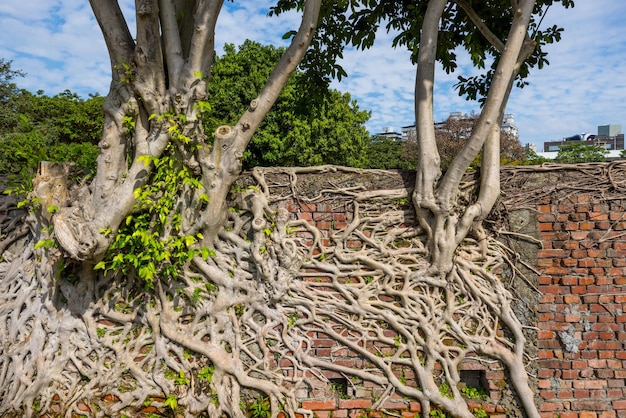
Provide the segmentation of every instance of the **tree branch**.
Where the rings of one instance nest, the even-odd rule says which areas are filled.
[[[436,0],[429,3],[424,18],[419,48],[415,88],[415,109],[418,152],[418,165],[415,191],[413,200],[417,208],[427,207],[432,210],[435,206],[434,186],[441,173],[440,166],[440,159],[435,137],[433,107],[433,92],[439,23],[447,2],[446,0]]]
[[[178,85],[178,81],[184,64],[182,47],[179,29],[176,19],[177,15],[174,5],[173,0],[159,0],[159,7],[161,26],[166,62],[170,85]]]
[[[123,63],[128,63],[131,59],[135,44],[129,30],[117,1],[107,1],[89,0],[93,12],[99,24],[105,40],[109,54],[112,68],[113,78],[115,81],[117,72],[116,67]]]
[[[188,60],[184,75],[182,80],[188,80],[192,78],[194,73],[209,71],[213,58],[214,52],[215,32],[215,28],[220,11],[223,4],[223,0],[208,0],[206,1],[200,1],[194,15],[194,29],[189,50]]]
[[[203,222],[207,227],[207,244],[217,237],[217,231],[225,218],[223,205],[231,184],[240,172],[243,153],[254,133],[271,108],[291,75],[295,70],[304,57],[314,35],[321,5],[321,0],[307,0],[298,32],[270,75],[263,89],[253,101],[234,127],[226,126],[219,127],[216,132],[213,150],[209,155],[200,158],[203,171],[203,181],[209,197],[209,204],[202,216]]]
[[[490,30],[483,20],[473,9],[469,3],[465,0],[452,0],[459,6],[460,6],[476,27],[485,38],[501,53],[504,51],[505,46],[503,42]]]
[[[519,57],[527,36],[527,29],[534,6],[536,0],[523,0],[519,9],[512,10],[514,17],[505,50],[498,63],[483,109],[470,138],[466,144],[456,156],[444,176],[437,190],[438,194],[443,199],[442,203],[445,208],[449,208],[457,195],[457,188],[466,169],[480,151],[484,143],[497,121],[501,105],[506,99],[509,89],[509,85],[515,77]]]

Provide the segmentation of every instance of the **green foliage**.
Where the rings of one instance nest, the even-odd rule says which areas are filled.
[[[285,87],[271,110],[256,132],[244,155],[244,169],[256,166],[306,166],[324,164],[332,164],[365,167],[368,136],[364,123],[369,119],[369,112],[360,110],[356,102],[350,96],[324,86],[315,89],[311,88],[303,73],[296,71]],[[225,45],[225,55],[216,58],[212,70],[213,77],[208,87],[210,100],[205,112],[205,125],[207,132],[214,132],[218,126],[226,124],[231,125],[235,123],[264,85],[273,67],[283,53],[282,49],[264,45],[248,40],[237,49],[231,44]]]
[[[178,398],[176,395],[172,394],[168,394],[167,397],[164,402],[164,407],[169,407],[172,411],[176,410],[176,409],[178,405]]]
[[[151,160],[155,166],[151,180],[143,187],[135,190],[136,206],[133,214],[128,215],[110,247],[105,259],[94,267],[106,271],[120,271],[124,274],[134,273],[145,282],[147,288],[152,288],[155,278],[176,280],[183,266],[195,256],[200,255],[206,258],[214,254],[210,249],[199,247],[198,241],[203,239],[202,234],[188,235],[181,234],[182,215],[175,209],[180,195],[186,187],[192,190],[203,188],[201,184],[179,158],[174,155],[174,147],[171,143],[162,157]],[[110,231],[104,230],[100,233],[106,234]]]
[[[331,384],[331,391],[340,399],[348,399],[350,398],[348,392],[347,382],[343,380],[339,381],[333,381]]]
[[[590,144],[583,142],[572,142],[560,146],[555,162],[560,163],[571,164],[589,162],[604,162],[609,151],[598,145]]]
[[[188,386],[190,383],[189,379],[188,378],[187,379],[183,370],[179,370],[179,372],[178,377],[175,378],[174,383],[177,386]]]
[[[312,53],[308,53],[301,66],[321,83],[328,82],[329,76],[340,78],[347,75],[336,59],[342,57],[345,45],[352,45],[359,49],[368,49],[374,44],[377,31],[382,26],[397,34],[393,40],[393,47],[403,47],[412,53],[413,62],[417,59],[425,12],[429,2],[425,1],[415,2],[400,0],[389,1],[347,0],[340,2],[330,2],[322,6],[318,28],[311,45]],[[458,68],[459,52],[464,50],[475,68],[483,71],[476,76],[466,77],[459,76],[456,87],[460,95],[470,100],[483,100],[493,77],[500,53],[475,27],[471,20],[459,7],[446,7],[440,22],[436,59],[447,73],[452,73]],[[531,68],[541,68],[548,64],[546,46],[560,40],[563,29],[547,25],[544,16],[551,6],[559,3],[566,8],[573,7],[573,0],[537,0],[529,27],[529,32],[536,43],[535,49],[530,57],[521,67],[516,82],[517,87],[524,87]],[[485,22],[489,22],[489,30],[499,39],[507,39],[513,15],[512,4],[509,0],[496,0],[487,2],[469,2],[473,10]],[[277,14],[299,7],[300,2],[293,0],[280,0],[270,13]]]
[[[460,390],[462,394],[466,397],[470,399],[485,399],[489,396],[488,395],[484,388],[481,387],[465,386],[460,389]]]
[[[255,402],[249,404],[248,408],[249,416],[252,418],[267,418],[271,417],[271,406],[268,398],[259,397]]]
[[[33,94],[25,90],[20,90],[9,81],[21,73],[10,70],[10,64],[0,60],[0,173],[5,174],[11,185],[29,183],[37,169],[39,161],[73,162],[83,174],[91,174],[95,169],[95,163],[99,150],[96,145],[101,137],[103,122],[103,113],[102,109],[104,98],[100,96],[92,96],[85,100],[80,98],[75,94],[67,91],[52,97],[47,96],[42,93]]]
[[[211,383],[212,381],[213,376],[214,372],[214,366],[210,365],[212,366],[205,367],[201,369],[198,373],[198,377],[200,380],[204,380],[208,382],[206,383]]]
[[[489,416],[487,412],[481,407],[476,407],[478,408],[474,408],[472,412],[473,414],[476,418],[486,418]]]
[[[21,71],[12,69],[12,61],[7,61],[4,59],[0,58],[0,103],[3,103],[10,99],[17,91],[17,87],[13,81],[16,77],[23,77],[24,73]]]
[[[454,398],[454,395],[450,388],[450,387],[447,382],[444,382],[438,386],[439,391],[442,396],[452,399]]]
[[[432,418],[448,418],[448,416],[446,413],[439,409],[431,409],[429,415]]]
[[[520,165],[539,165],[544,163],[548,161],[547,159],[540,156],[532,149],[529,147],[524,148],[525,153],[524,158]]]
[[[404,169],[411,170],[416,168],[415,161],[407,158],[404,149],[404,142],[400,141],[395,141],[386,137],[375,137],[370,140],[367,148],[368,162],[367,168],[380,169]]]

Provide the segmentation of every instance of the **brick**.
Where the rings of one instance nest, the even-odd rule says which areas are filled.
[[[608,409],[608,403],[604,400],[576,400],[571,402],[571,410],[586,411],[603,411]]]
[[[586,249],[579,249],[577,250],[572,250],[571,253],[571,257],[578,259],[584,258],[588,256],[587,251]]]
[[[540,258],[563,258],[567,256],[568,254],[569,253],[562,249],[543,249],[537,251],[537,257]]]
[[[611,403],[613,404],[611,404],[614,410],[626,410],[626,399],[624,400],[616,400]]]
[[[578,380],[573,382],[573,384],[574,388],[585,389],[597,389],[606,388],[608,383],[604,380]]]
[[[302,408],[305,409],[314,411],[335,410],[336,408],[336,403],[334,399],[332,400],[323,400],[325,401],[317,400],[307,400],[302,402]]]
[[[566,314],[565,317],[565,321],[569,323],[576,323],[580,321],[581,317],[579,314]]]
[[[366,409],[371,408],[373,402],[369,399],[340,399],[338,405],[338,409]]]
[[[537,209],[539,213],[550,213],[554,211],[553,208],[553,206],[549,205],[538,205]]]
[[[590,268],[595,266],[595,260],[591,258],[584,258],[586,259],[579,260],[578,263],[578,267],[583,267]]]
[[[555,337],[555,333],[552,331],[539,331],[537,337],[539,339],[552,339]]]
[[[588,232],[579,230],[580,231],[571,231],[571,237],[572,239],[577,241],[581,241],[587,238],[588,236]]]
[[[553,224],[549,223],[540,223],[538,226],[538,230],[541,231],[553,231],[554,229]]]
[[[562,411],[564,410],[564,406],[562,402],[544,402],[540,407],[540,411],[543,412],[547,412]]]
[[[562,370],[561,378],[564,379],[577,379],[579,376],[579,370]]]

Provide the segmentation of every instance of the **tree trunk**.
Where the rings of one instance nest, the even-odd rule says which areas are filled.
[[[499,128],[510,91],[520,65],[532,51],[527,48],[527,28],[536,1],[530,0],[521,1],[512,12],[514,16],[507,42],[501,55],[483,108],[468,141],[452,161],[445,174],[441,176],[433,119],[432,97],[438,28],[438,24],[447,2],[442,0],[429,2],[424,22],[418,60],[416,83],[416,108],[417,136],[419,153],[416,185],[413,198],[420,224],[428,233],[432,273],[445,274],[451,270],[456,249],[481,217],[490,212],[498,196],[499,149],[496,144],[499,140]],[[482,149],[484,166],[481,170],[482,177],[478,200],[467,208],[458,205],[459,187],[463,174]]]

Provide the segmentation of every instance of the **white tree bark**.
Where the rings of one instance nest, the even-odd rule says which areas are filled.
[[[419,52],[416,82],[416,114],[419,155],[416,185],[413,201],[419,214],[420,225],[428,231],[433,272],[446,273],[452,269],[455,250],[479,219],[489,213],[498,196],[499,149],[495,143],[499,141],[499,127],[512,85],[520,65],[529,55],[527,29],[535,2],[531,0],[517,1],[512,9],[513,20],[506,44],[497,41],[482,22],[478,27],[502,52],[485,103],[469,140],[453,160],[444,175],[440,179],[439,156],[434,137],[432,90],[434,83],[434,65],[439,20],[448,1],[429,1],[422,33],[422,40]],[[457,206],[461,177],[482,149],[484,153],[481,186],[478,201],[464,209]],[[479,20],[474,12],[469,12],[470,17],[475,21]],[[466,2],[457,2],[470,10]]]
[[[214,147],[210,149],[198,117],[197,103],[206,99],[206,86],[214,53],[214,32],[222,1],[199,1],[141,0],[136,4],[137,40],[132,39],[117,2],[91,1],[92,9],[102,29],[111,59],[113,79],[105,105],[105,124],[97,172],[89,197],[71,207],[62,208],[53,220],[61,245],[75,259],[96,261],[102,257],[121,222],[132,210],[136,202],[134,192],[148,181],[152,169],[151,160],[160,157],[166,147],[172,140],[171,130],[177,119],[182,126],[180,132],[191,140],[191,144],[177,144],[189,167],[202,172],[202,182],[209,199],[208,208],[197,214],[198,201],[190,201],[184,209],[197,213],[193,220],[188,219],[189,230],[207,230],[205,244],[210,244],[225,219],[224,200],[232,182],[240,172],[243,152],[253,134],[275,101],[284,85],[303,57],[314,34],[321,4],[321,0],[308,0],[304,9],[301,26],[261,92],[235,127],[220,127],[215,134]],[[177,15],[193,13],[193,32],[177,24]]]

